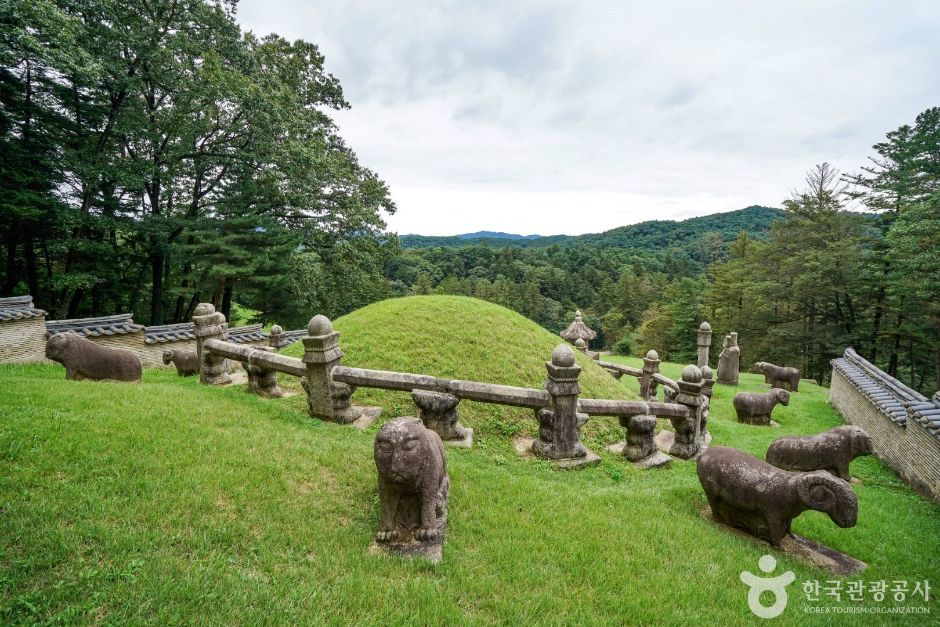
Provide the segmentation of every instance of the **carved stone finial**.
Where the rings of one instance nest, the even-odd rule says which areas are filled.
[[[707,321],[703,321],[700,326],[700,330],[709,332],[712,330],[711,325]]]
[[[559,344],[553,351],[551,357],[551,363],[556,366],[567,367],[573,366],[575,363],[575,356],[573,351],[568,344]]]
[[[194,316],[205,316],[210,314],[215,313],[215,307],[210,303],[199,303],[195,309],[193,313]]]
[[[646,359],[651,360],[659,360],[659,357],[658,352],[652,349],[648,351],[646,355]]]
[[[703,378],[702,370],[697,366],[689,364],[682,370],[681,377],[682,381],[690,383],[701,383]]]
[[[326,316],[319,314],[310,319],[307,328],[308,336],[315,337],[324,336],[333,332],[333,326],[330,320]]]

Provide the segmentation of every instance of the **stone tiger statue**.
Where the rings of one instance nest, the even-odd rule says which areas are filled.
[[[446,458],[442,440],[438,434],[426,428],[420,419],[413,417],[399,417],[388,422],[378,431],[374,446],[374,457],[377,470],[381,512],[380,527],[375,540],[380,543],[419,541],[424,542],[441,542],[446,522],[450,480],[446,470]]]

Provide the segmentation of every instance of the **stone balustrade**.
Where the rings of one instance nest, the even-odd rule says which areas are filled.
[[[671,420],[676,431],[669,453],[686,460],[697,454],[703,404],[707,407],[700,369],[683,373],[683,381],[677,383],[658,373],[659,359],[651,350],[642,369],[602,362],[603,366],[622,371],[641,379],[641,388],[654,396],[642,401],[581,399],[578,379],[582,368],[576,364],[574,350],[567,344],[558,345],[545,365],[547,374],[544,390],[483,382],[447,379],[428,375],[343,366],[339,335],[325,315],[312,318],[302,339],[305,354],[300,359],[277,354],[272,347],[258,347],[228,342],[226,318],[206,302],[197,307],[193,320],[200,365],[200,382],[212,385],[229,383],[230,378],[222,366],[226,359],[242,362],[249,374],[249,391],[268,396],[279,396],[275,372],[298,377],[306,394],[310,416],[325,420],[364,427],[377,417],[379,409],[354,406],[350,400],[358,387],[410,392],[426,427],[437,432],[445,442],[470,447],[473,432],[459,423],[458,404],[465,400],[532,409],[539,424],[539,437],[530,443],[531,454],[569,467],[596,463],[600,459],[585,448],[580,439],[580,429],[590,416],[617,416],[628,434],[623,454],[633,462],[648,461],[657,452],[653,436],[657,416]],[[657,383],[675,391],[676,402],[657,402],[654,395]],[[687,374],[698,379],[686,381]]]

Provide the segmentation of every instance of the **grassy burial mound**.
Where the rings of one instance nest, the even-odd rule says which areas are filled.
[[[565,341],[523,316],[504,307],[469,297],[453,296],[414,296],[375,303],[335,320],[334,327],[339,333],[344,365],[431,375],[445,378],[470,380],[542,389],[546,379],[545,364],[554,348]],[[496,436],[491,446],[510,446],[505,437],[519,434],[536,435],[537,426],[531,410],[463,401],[459,406],[462,423],[474,429],[476,439]],[[632,399],[638,398],[583,354],[577,353],[577,362],[582,368],[579,380],[582,396],[588,398]],[[353,403],[383,406],[383,419],[401,415],[418,415],[409,394],[359,388],[353,397]],[[612,421],[600,421],[586,427],[584,436],[589,446],[596,446],[607,438],[621,436],[623,431]],[[303,356],[303,344],[298,342],[283,351],[287,355]],[[295,399],[296,406],[301,407],[304,399],[299,395]],[[288,376],[278,380],[297,385]]]
[[[801,582],[840,579],[709,522],[700,514],[707,506],[692,463],[676,462],[663,470],[641,471],[600,447],[623,436],[611,419],[590,420],[592,448],[604,458],[600,466],[576,472],[557,471],[542,461],[517,459],[509,443],[517,430],[535,429],[530,413],[515,414],[463,402],[464,419],[480,436],[474,449],[448,449],[451,495],[443,563],[435,566],[367,552],[379,517],[372,449],[373,433],[308,418],[301,396],[267,401],[235,387],[207,387],[168,371],[146,371],[140,385],[65,381],[60,366],[0,366],[0,623],[213,624],[753,624],[740,571],[759,573],[758,561],[766,552],[777,556],[777,573],[792,569],[796,576],[782,624],[884,624],[884,614],[806,615],[805,605],[893,606],[891,601],[806,601]],[[497,307],[459,298],[415,298],[381,303],[337,320],[347,363],[520,385],[542,385],[545,359],[557,341],[549,333]],[[916,495],[873,457],[853,462],[860,508],[857,528],[840,530],[822,514],[810,511],[794,521],[794,531],[867,561],[869,569],[848,579],[867,582],[937,581],[940,571],[940,508]],[[716,441],[761,455],[774,436],[817,432],[839,423],[821,387],[802,384],[788,407],[777,408],[778,430],[736,424],[730,401],[734,389],[717,386],[710,425]],[[636,381],[615,382],[586,362],[581,384],[586,397],[632,396]],[[383,419],[411,410],[407,396],[375,392],[368,400],[385,405]],[[932,615],[887,616],[905,624],[928,623],[940,610],[931,600]],[[743,374],[741,389],[765,389],[760,375]],[[663,364],[663,371],[674,378],[682,365]]]

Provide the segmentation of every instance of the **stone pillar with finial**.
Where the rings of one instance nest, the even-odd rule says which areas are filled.
[[[697,333],[697,338],[698,356],[697,367],[707,366],[709,363],[709,353],[712,340],[712,332],[711,325],[706,321],[701,323]]]
[[[331,373],[334,367],[340,365],[343,354],[339,342],[339,333],[334,330],[331,322],[326,316],[316,315],[309,322],[307,328],[307,336],[303,337],[304,353],[302,360],[306,367],[306,376],[301,382],[307,396],[310,415],[321,419],[342,424],[354,423],[358,428],[365,428],[378,417],[381,409],[372,407],[359,407],[351,405],[351,397],[356,389],[347,384],[333,381]]]
[[[581,369],[575,362],[575,354],[569,344],[559,344],[552,353],[551,358],[546,364],[548,376],[545,387],[551,397],[551,407],[537,411],[537,417],[539,424],[539,437],[532,444],[532,453],[538,457],[559,462],[560,467],[577,467],[599,463],[600,459],[580,442],[580,428],[587,420],[587,415],[578,413],[577,409],[580,390],[578,379]]]
[[[700,410],[702,403],[703,378],[701,369],[694,365],[688,365],[682,370],[681,379],[677,382],[679,390],[675,398],[675,402],[688,408],[688,417],[670,418],[675,432],[663,431],[658,434],[655,439],[658,447],[665,452],[682,459],[693,459],[700,451],[700,444],[698,438],[698,432],[700,421]]]
[[[225,358],[211,353],[203,348],[205,342],[210,339],[226,340],[228,326],[224,315],[216,311],[214,306],[210,303],[199,303],[194,311],[192,320],[194,325],[194,334],[196,341],[196,350],[200,366],[200,382],[209,385],[219,385],[231,383],[231,378],[227,371],[227,364]]]
[[[699,410],[700,416],[698,434],[698,439],[701,447],[703,448],[710,444],[712,437],[707,427],[709,413],[711,400],[715,383],[712,369],[707,366],[701,367],[702,377],[702,391],[701,389],[702,401]]]
[[[268,345],[276,351],[281,349],[284,345],[284,336],[282,327],[280,325],[274,324],[271,328],[268,335]]]
[[[642,376],[640,380],[640,394],[643,399],[647,401],[656,400],[657,394],[657,383],[652,376],[658,373],[661,361],[656,351],[651,349],[647,353],[643,360]]]

